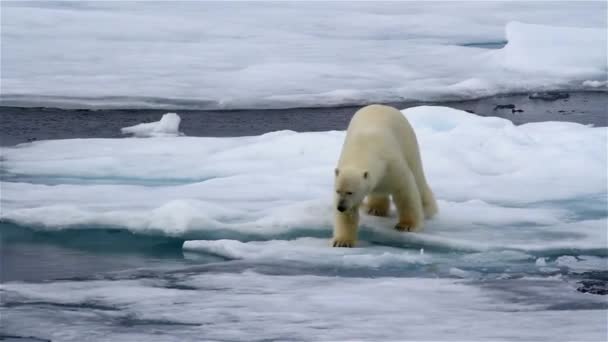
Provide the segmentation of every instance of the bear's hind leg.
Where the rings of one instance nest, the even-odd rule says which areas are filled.
[[[438,211],[438,209],[437,204],[432,191],[427,185],[425,189],[423,192],[422,197],[422,201],[423,209],[425,214],[425,218],[429,219],[433,217]]]
[[[390,207],[390,200],[388,196],[382,195],[368,195],[367,200],[367,210],[368,214],[375,216],[388,216]]]
[[[399,220],[395,228],[400,231],[414,231],[422,229],[425,215],[424,212],[421,197],[413,175],[409,168],[404,168],[401,181],[393,194],[393,198],[398,212]]]

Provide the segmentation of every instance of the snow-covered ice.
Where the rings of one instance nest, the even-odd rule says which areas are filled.
[[[601,81],[597,80],[593,81],[589,80],[587,80],[583,82],[583,86],[590,88],[600,88],[605,87],[608,85],[608,81]]]
[[[62,281],[38,284],[11,283],[2,285],[3,301],[11,308],[3,316],[3,326],[6,332],[51,339],[55,341],[80,341],[84,338],[97,341],[258,341],[281,340],[298,341],[465,340],[563,340],[602,341],[606,336],[605,300],[600,296],[591,296],[571,291],[563,282],[546,279],[522,279],[482,284],[451,279],[399,278],[322,277],[311,275],[288,276],[268,275],[247,271],[240,273],[205,273],[193,274],[186,271],[163,278],[126,279],[79,281]],[[570,312],[559,307],[574,305],[578,309]]]
[[[590,51],[595,46],[606,46],[606,29],[562,27],[539,25],[532,25],[515,22],[506,25],[506,37],[508,42],[504,49],[495,51],[503,60],[504,65],[512,70],[540,74],[556,74],[560,73],[564,75],[590,77],[604,73],[604,77],[599,79],[605,80],[607,67],[606,53],[602,54],[570,53],[570,51]]]
[[[431,259],[414,252],[408,252],[395,247],[374,246],[364,242],[358,246],[362,248],[343,249],[329,248],[328,239],[310,238],[299,238],[292,240],[276,240],[243,242],[235,240],[200,240],[186,241],[183,247],[185,251],[203,252],[209,254],[231,259],[271,263],[284,263],[295,262],[317,266],[321,266],[374,267],[429,263]]]
[[[162,116],[159,122],[144,123],[122,128],[121,131],[124,134],[131,134],[137,137],[167,137],[183,135],[183,133],[179,132],[179,125],[182,119],[175,113],[167,113]]]
[[[403,110],[417,132],[428,179],[439,201],[440,213],[421,233],[402,233],[392,230],[395,218],[362,217],[361,240],[355,249],[330,248],[333,170],[344,135],[341,131],[300,133],[283,131],[256,136],[228,138],[162,137],[151,139],[79,139],[40,141],[2,148],[0,224],[48,232],[72,231],[81,236],[98,229],[117,228],[135,232],[135,239],[145,234],[183,238],[182,256],[194,264],[190,267],[165,266],[65,281],[1,284],[3,334],[46,338],[55,341],[116,340],[177,341],[212,340],[516,340],[606,340],[606,298],[577,292],[578,280],[591,273],[608,271],[607,223],[607,128],[559,122],[534,123],[517,126],[501,118],[481,117],[451,108],[422,106]],[[200,256],[212,256],[222,261],[198,263]]]
[[[247,241],[307,237],[328,237],[331,231],[333,170],[344,135],[340,131],[301,133],[282,131],[259,136],[226,138],[84,139],[41,141],[2,149],[2,220],[47,230],[96,227],[124,228],[139,233],[177,236],[189,239],[223,238]],[[450,108],[424,106],[403,111],[416,130],[428,179],[439,201],[441,215],[427,223],[425,231],[419,234],[402,234],[390,229],[395,218],[363,217],[362,237],[371,242],[426,246],[475,251],[510,249],[529,251],[552,251],[562,249],[593,250],[606,248],[607,128],[560,122],[535,123],[516,126],[504,119],[478,116]]]
[[[349,103],[396,101],[400,100],[477,97],[498,93],[560,89],[606,89],[607,59],[606,22],[606,2],[560,1],[556,2],[534,1],[439,2],[409,1],[388,3],[360,2],[230,3],[196,2],[11,2],[3,1],[1,27],[2,47],[2,103],[9,104],[80,107],[251,108],[255,107],[328,106]],[[506,44],[492,51],[483,46]]]

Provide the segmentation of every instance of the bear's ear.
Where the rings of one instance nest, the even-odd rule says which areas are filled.
[[[337,175],[338,177],[339,171],[339,169],[337,168],[335,168],[334,172],[336,177]]]
[[[363,175],[363,178],[366,179],[367,179],[369,175],[368,171],[365,171]]]

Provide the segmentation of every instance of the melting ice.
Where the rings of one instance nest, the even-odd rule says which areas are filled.
[[[239,138],[166,137],[38,141],[2,149],[1,218],[4,223],[51,232],[72,230],[81,234],[97,229],[120,228],[142,235],[175,236],[183,239],[183,256],[194,263],[192,267],[172,268],[168,266],[102,276],[45,283],[3,283],[3,333],[63,341],[104,340],[299,340],[476,339],[481,340],[548,339],[605,340],[605,297],[575,291],[579,279],[607,270],[607,128],[560,122],[533,123],[517,126],[504,119],[478,116],[445,107],[415,107],[403,111],[417,131],[426,173],[439,202],[440,212],[421,233],[394,232],[395,212],[388,219],[363,215],[360,245],[351,249],[330,248],[333,170],[345,132],[340,131],[307,133],[284,131]],[[196,263],[202,255],[212,255],[225,261],[213,263]]]
[[[3,149],[2,220],[47,230],[96,227],[117,227],[144,234],[157,234],[194,239],[209,237],[247,241],[329,236],[331,228],[332,172],[345,133],[340,131],[307,133],[281,131],[258,136],[231,138],[167,137],[147,139],[85,139],[41,141]],[[426,230],[419,234],[402,234],[388,228],[395,219],[364,216],[362,231],[363,240],[400,246],[411,244],[475,251],[510,249],[529,251],[568,249],[590,251],[605,248],[606,239],[607,129],[562,122],[534,123],[516,126],[506,119],[481,117],[446,107],[417,107],[403,111],[416,130],[428,179],[439,201],[441,215],[426,224]]]
[[[161,121],[148,123],[142,123],[132,126],[122,128],[121,131],[124,134],[131,134],[138,137],[160,137],[165,136],[167,137],[183,135],[183,133],[179,132],[179,125],[182,119],[175,113],[167,113],[162,116]]]

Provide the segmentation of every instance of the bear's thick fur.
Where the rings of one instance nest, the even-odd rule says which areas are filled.
[[[356,243],[359,218],[359,207],[367,196],[366,210],[369,214],[388,217],[391,197],[397,209],[398,221],[395,228],[401,231],[416,231],[422,228],[425,217],[430,218],[438,211],[434,196],[425,179],[417,140],[413,129],[403,114],[395,108],[382,105],[369,105],[357,111],[350,122],[335,173],[335,218],[333,247],[351,247]]]

